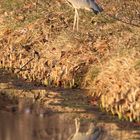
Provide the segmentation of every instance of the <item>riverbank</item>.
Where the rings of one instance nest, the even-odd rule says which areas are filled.
[[[44,85],[50,87],[73,88],[78,88],[89,89],[90,91],[89,95],[93,98],[92,103],[100,106],[107,111],[118,115],[120,119],[124,118],[131,121],[134,120],[139,120],[140,114],[140,106],[139,102],[140,98],[139,94],[140,90],[140,31],[139,27],[132,26],[113,19],[103,14],[96,16],[88,12],[80,11],[81,22],[79,26],[79,32],[72,31],[73,19],[73,11],[67,4],[62,1],[54,1],[48,2],[41,0],[37,2],[33,1],[24,2],[15,0],[10,2],[8,1],[0,2],[0,17],[1,21],[0,30],[0,54],[1,58],[0,67],[12,72],[19,78],[22,78],[28,82],[32,82],[38,85]],[[127,23],[130,22],[139,25],[139,17],[138,15],[140,3],[135,1],[128,2],[124,1],[120,3],[105,2],[101,2],[106,12],[114,16],[119,15],[117,16]],[[127,8],[125,5],[131,5]],[[125,9],[122,13],[122,8]],[[20,95],[23,96],[25,92]]]
[[[2,68],[0,71],[0,96],[1,100],[4,99],[4,102],[9,102],[9,101],[15,103],[19,102],[21,105],[22,107],[22,103],[20,103],[20,100],[27,100],[27,105],[32,106],[32,104],[38,104],[39,107],[40,105],[40,110],[38,107],[38,112],[41,112],[43,108],[45,112],[47,108],[47,111],[51,113],[53,113],[57,112],[58,113],[69,113],[88,112],[92,112],[92,110],[97,110],[97,108],[95,107],[93,108],[89,103],[88,97],[86,95],[87,90],[74,89],[54,88],[50,88],[43,86],[37,86],[33,83],[27,82],[23,79],[20,79],[15,75],[7,71],[4,71]]]
[[[38,139],[44,139],[43,138],[52,140],[53,139],[59,140],[61,135],[61,140],[66,139],[71,136],[75,134],[75,119],[78,118],[80,125],[80,133],[84,135],[91,125],[94,131],[96,128],[100,128],[99,135],[101,139],[110,139],[114,140],[121,139],[126,140],[129,138],[134,139],[139,137],[139,124],[135,123],[131,123],[126,121],[121,121],[116,118],[118,117],[113,117],[106,113],[101,111],[97,106],[93,106],[88,102],[89,100],[86,95],[86,90],[73,89],[51,88],[47,88],[43,86],[36,86],[32,83],[28,83],[22,79],[19,79],[14,75],[7,71],[1,69],[0,72],[0,107],[0,120],[2,124],[0,127],[0,133],[4,132],[3,135],[0,135],[1,139],[5,139],[8,133],[9,139],[13,140],[18,139],[22,139],[26,137],[27,140]]]

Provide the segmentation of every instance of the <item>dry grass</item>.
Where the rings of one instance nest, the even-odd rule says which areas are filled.
[[[136,52],[132,49],[131,53],[125,52],[125,54],[116,56],[113,56],[107,63],[102,65],[101,69],[102,69],[98,76],[95,78],[91,85],[91,95],[95,98],[99,97],[98,98],[99,103],[103,109],[104,107],[106,111],[109,111],[113,113],[111,114],[116,114],[118,115],[120,119],[125,118],[131,120],[129,121],[135,120],[139,121],[140,117],[140,103],[139,105],[140,99],[140,71],[139,66],[140,56],[140,52]]]
[[[138,119],[138,114],[133,116],[131,111],[132,106],[128,103],[127,113],[114,108],[120,99],[114,100],[123,96],[127,93],[139,93],[139,80],[138,82],[140,68],[139,64],[140,58],[139,54],[140,40],[140,28],[129,25],[113,19],[104,14],[96,16],[92,13],[86,12],[82,10],[79,11],[80,17],[79,31],[77,32],[72,31],[74,11],[62,0],[54,1],[56,0],[31,0],[27,1],[19,0],[6,0],[0,2],[0,57],[1,55],[0,67],[11,70],[19,76],[29,81],[33,81],[50,86],[73,87],[89,88],[93,89],[95,95],[100,97],[100,102],[104,108],[120,115],[130,114],[129,120]],[[123,21],[139,25],[139,10],[140,2],[136,0],[122,1],[120,2],[107,0],[101,2],[106,12],[123,20]],[[110,94],[113,95],[113,99],[109,103],[106,99]],[[113,108],[108,108],[111,103]]]

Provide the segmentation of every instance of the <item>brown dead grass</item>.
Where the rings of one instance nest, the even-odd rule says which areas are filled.
[[[91,94],[95,99],[95,97],[99,99],[99,103],[106,111],[110,111],[114,114],[117,114],[121,120],[124,117],[130,120],[130,121],[134,120],[138,120],[139,122],[140,112],[140,103],[139,105],[140,97],[140,71],[139,66],[140,56],[140,52],[136,52],[133,50],[130,55],[128,52],[122,55],[114,56],[106,63],[102,65],[101,69],[103,69],[101,71],[92,83],[91,86]]]
[[[72,31],[74,11],[63,1],[59,0],[60,1],[51,0],[53,1],[39,0],[27,1],[19,0],[21,1],[13,0],[11,1],[8,0],[0,2],[0,57],[1,55],[0,67],[10,70],[28,81],[34,81],[49,86],[74,87],[88,88],[92,89],[92,96],[100,97],[100,104],[109,111],[120,116],[128,115],[130,120],[139,118],[139,114],[134,114],[134,108],[128,100],[130,97],[125,97],[125,103],[120,112],[120,107],[117,103],[123,100],[120,97],[126,96],[126,93],[130,95],[134,93],[138,96],[139,90],[139,72],[140,68],[139,64],[140,58],[139,54],[140,50],[140,28],[117,21],[106,15],[104,13],[100,15],[96,16],[92,13],[86,12],[82,10],[79,11],[80,17],[79,32]],[[104,6],[105,12],[117,17],[128,23],[139,25],[139,10],[140,2],[136,0],[122,1],[120,2],[107,0],[109,1],[101,1],[101,4]],[[108,98],[111,94],[113,96],[109,103]],[[126,105],[126,112],[122,111]],[[137,102],[133,101],[136,107]],[[112,109],[110,106],[112,103]]]

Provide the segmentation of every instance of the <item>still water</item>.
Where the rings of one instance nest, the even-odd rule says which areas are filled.
[[[20,109],[16,107],[18,106],[13,105],[12,107],[11,104],[9,108],[9,106],[5,107],[6,106],[0,107],[0,140],[140,140],[140,133],[139,126],[135,126],[135,127],[130,123],[118,122],[116,123],[110,120],[111,121],[105,121],[98,119],[99,120],[93,119],[86,119],[86,117],[91,116],[95,116],[94,112],[91,114],[86,113],[86,114],[83,120],[82,118],[82,114],[80,113],[55,113],[49,112],[37,113],[37,111],[34,111],[27,107]]]

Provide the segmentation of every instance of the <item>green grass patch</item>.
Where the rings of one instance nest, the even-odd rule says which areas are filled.
[[[24,4],[24,1],[22,0],[4,0],[0,2],[0,4],[3,10],[4,9],[6,11],[10,11],[21,8]]]

